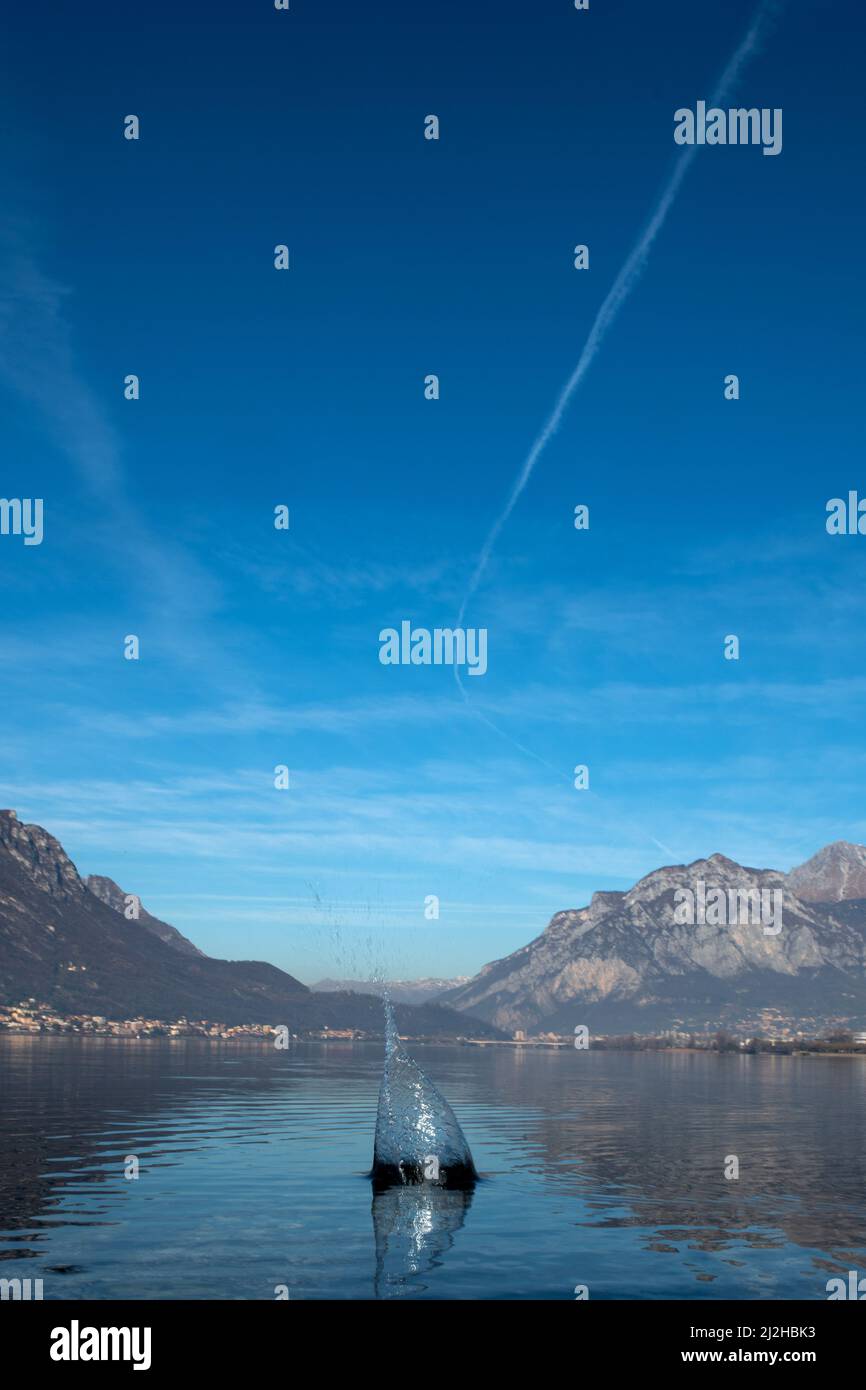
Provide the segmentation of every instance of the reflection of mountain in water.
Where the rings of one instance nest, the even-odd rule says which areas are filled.
[[[422,1294],[426,1291],[422,1278],[441,1264],[463,1222],[472,1198],[472,1190],[443,1188],[432,1182],[392,1186],[373,1195],[372,1212],[376,1257],[375,1295],[380,1298],[399,1296],[403,1293]]]
[[[79,1189],[82,1184],[106,1185],[106,1160],[113,1158],[116,1172],[120,1174],[126,1153],[139,1151],[132,1137],[146,1124],[152,1143],[160,1140],[166,1102],[161,1090],[169,1076],[183,1072],[202,1047],[182,1039],[175,1043],[140,1046],[96,1038],[31,1037],[10,1035],[1,1038],[4,1103],[0,1108],[0,1232],[27,1232],[10,1251],[0,1251],[0,1260],[37,1255],[64,1202],[67,1191]],[[53,1165],[57,1136],[62,1134],[67,1159],[58,1172]]]
[[[483,1048],[483,1071],[477,1082],[488,1094],[506,1095],[515,1115],[508,1145],[520,1146],[530,1165],[555,1176],[560,1189],[586,1200],[584,1225],[599,1228],[631,1227],[642,1232],[646,1249],[724,1251],[736,1246],[779,1248],[787,1242],[866,1265],[866,1117],[866,1059],[729,1056],[673,1051],[653,1053],[509,1051]],[[728,1154],[739,1158],[739,1179],[726,1181],[723,1171]],[[571,1076],[565,1076],[566,1055],[571,1061]]]

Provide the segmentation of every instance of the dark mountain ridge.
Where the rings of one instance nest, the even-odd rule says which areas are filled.
[[[142,929],[141,919],[131,921],[88,887],[56,838],[37,825],[21,824],[13,811],[0,811],[0,1004],[10,1005],[31,998],[60,1014],[96,1014],[111,1019],[207,1019],[231,1024],[262,1023],[287,1026],[292,1030],[356,1028],[380,1034],[383,1030],[382,1004],[372,996],[346,993],[315,994],[293,976],[265,962],[217,960],[165,941],[152,929]],[[398,1027],[415,1036],[454,1036],[479,1029],[479,1036],[496,1036],[497,1028],[455,1014],[453,1010],[434,1004],[397,1009]]]
[[[205,956],[200,950],[174,927],[151,915],[134,895],[126,893],[111,879],[105,876],[91,875],[83,880],[88,890],[114,910],[122,914],[127,921],[134,920],[138,926],[151,932],[166,944],[186,955]],[[137,916],[130,919],[126,915],[127,910],[137,905]]]

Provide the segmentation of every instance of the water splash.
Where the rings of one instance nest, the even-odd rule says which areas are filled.
[[[478,1177],[468,1144],[452,1109],[436,1087],[406,1052],[398,1036],[391,999],[386,996],[384,1000],[386,1029],[386,1054],[379,1096],[371,1177],[377,1191],[396,1185],[425,1183],[448,1188],[472,1188]]]

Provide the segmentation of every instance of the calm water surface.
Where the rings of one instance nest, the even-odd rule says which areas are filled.
[[[368,1172],[383,1049],[377,1044],[302,1044],[280,1053],[269,1044],[0,1037],[0,1277],[43,1278],[45,1298],[192,1298],[273,1299],[278,1284],[293,1298],[573,1298],[576,1284],[587,1284],[592,1298],[826,1298],[826,1279],[866,1265],[866,1058],[789,1058],[430,1047],[411,1050],[454,1106],[484,1178],[472,1195],[411,1188],[372,1199]],[[739,1157],[739,1181],[723,1178],[727,1155]],[[139,1158],[140,1178],[123,1177],[128,1155]]]

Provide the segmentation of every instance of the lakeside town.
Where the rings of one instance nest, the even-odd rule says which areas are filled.
[[[511,1038],[474,1038],[456,1034],[452,1039],[413,1037],[406,1040],[436,1044],[492,1047],[560,1049],[564,1048],[644,1051],[683,1050],[779,1054],[814,1053],[866,1054],[866,1031],[852,1031],[841,1025],[818,1035],[797,1031],[780,1023],[776,1028],[742,1036],[717,1027],[704,1032],[671,1029],[655,1035],[629,1034],[594,1035],[581,1038],[549,1032],[530,1035],[519,1029]],[[256,1023],[235,1025],[209,1020],[189,1020],[184,1017],[173,1020],[140,1017],[118,1020],[95,1014],[63,1015],[33,999],[26,999],[15,1005],[0,1006],[0,1034],[32,1036],[39,1035],[67,1035],[132,1040],[198,1038],[213,1040],[265,1040],[281,1033],[291,1041],[381,1041],[383,1033],[373,1030],[325,1028],[285,1033],[282,1026]]]

